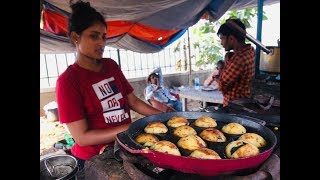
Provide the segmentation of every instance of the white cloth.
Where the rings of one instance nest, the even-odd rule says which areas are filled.
[[[150,100],[148,99],[153,98],[158,101],[161,102],[167,103],[169,99],[172,100],[177,100],[175,96],[171,95],[169,90],[164,86],[161,86],[161,88],[154,92],[152,90],[158,85],[153,84],[149,84],[146,88],[146,100]]]
[[[164,85],[163,82],[164,84],[163,80],[164,82],[163,78],[162,71],[160,67],[157,68],[150,73],[150,74],[157,73],[159,77],[159,83],[162,87]]]
[[[158,67],[149,74],[156,73],[157,73],[159,77],[159,83],[161,87],[161,88],[154,92],[152,90],[158,85],[154,84],[149,84],[146,88],[146,100],[148,100],[151,98],[153,98],[158,101],[166,103],[169,99],[172,100],[177,100],[175,96],[172,95],[168,89],[164,86],[164,82],[161,68],[159,67]]]

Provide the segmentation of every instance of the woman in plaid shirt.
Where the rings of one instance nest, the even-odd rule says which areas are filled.
[[[227,53],[225,57],[225,66],[218,81],[219,89],[222,93],[224,97],[223,106],[227,106],[229,101],[234,99],[246,97],[250,97],[250,83],[254,75],[254,61],[255,53],[254,49],[250,44],[245,44],[245,37],[231,27],[228,22],[232,21],[235,23],[245,31],[246,29],[244,24],[238,19],[229,19],[225,23],[221,25],[217,33],[221,41],[221,44],[224,48]],[[233,53],[228,51],[233,50]]]

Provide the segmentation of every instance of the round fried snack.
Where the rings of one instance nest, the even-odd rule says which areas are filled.
[[[246,133],[246,131],[245,127],[238,123],[228,123],[228,124],[223,126],[222,128],[222,132],[229,134],[232,134],[237,135]]]
[[[180,126],[175,129],[173,133],[174,135],[179,137],[182,138],[180,137],[185,137],[189,135],[196,135],[197,133],[193,128],[187,125],[182,125],[184,126]]]
[[[160,152],[169,154],[179,156],[181,156],[181,154],[179,150],[176,145],[169,141],[163,140],[161,141],[156,142],[153,146],[150,147],[150,149]]]
[[[207,145],[199,136],[195,135],[188,135],[188,136],[180,138],[180,139],[177,143],[178,146],[184,149],[192,151],[197,149],[207,147]]]
[[[144,133],[145,134],[141,134],[135,138],[135,141],[144,146],[149,147],[153,145],[155,143],[159,141],[159,140],[156,136],[152,134]]]
[[[211,142],[225,142],[226,140],[226,138],[222,132],[217,129],[213,128],[210,128],[203,130],[200,134],[199,136],[203,139]]]
[[[221,158],[218,153],[213,150],[206,148],[200,148],[192,152],[189,156],[190,157],[198,158],[203,159],[221,159]]]
[[[203,116],[203,117],[198,118],[194,123],[195,126],[207,128],[212,127],[216,127],[217,125],[216,120],[212,118],[207,116]]]
[[[175,116],[171,118],[167,123],[167,125],[174,128],[185,125],[189,125],[189,121],[184,117],[180,116]]]
[[[159,122],[152,122],[148,124],[144,129],[145,132],[147,133],[154,134],[158,134],[165,133],[169,130],[168,129],[163,123]]]
[[[261,136],[255,133],[246,133],[242,135],[237,139],[240,140],[244,140],[249,142],[259,148],[264,147],[267,143],[265,139]]]
[[[233,141],[228,144],[225,149],[226,155],[227,157],[232,159],[243,158],[257,155],[258,153],[259,155],[259,149],[254,145],[246,141],[242,140],[235,140],[237,141]]]

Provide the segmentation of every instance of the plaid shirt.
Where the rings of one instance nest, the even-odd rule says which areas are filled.
[[[249,43],[245,48],[237,52],[226,62],[225,67],[221,74],[219,81],[219,89],[222,93],[224,97],[223,106],[227,106],[229,101],[237,98],[248,97],[250,96],[250,82],[254,75],[254,62],[255,52],[253,47]]]

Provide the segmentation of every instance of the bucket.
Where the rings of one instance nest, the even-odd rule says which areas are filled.
[[[40,160],[40,180],[76,180],[77,178],[76,174],[79,170],[78,162],[76,158],[70,155],[64,154],[56,154],[58,155],[54,155],[41,159]]]
[[[280,73],[280,47],[271,46],[267,46],[268,49],[273,49],[272,53],[268,54],[267,54],[262,51],[261,50],[260,57],[260,67],[259,67],[261,71],[263,71],[273,73]]]
[[[58,109],[56,108],[52,109],[48,109],[46,112],[46,118],[47,120],[52,122],[57,121],[59,120],[58,115]]]
[[[54,101],[53,101],[49,103],[44,106],[43,109],[44,110],[46,115],[46,119],[49,121],[56,121],[60,120],[58,118],[58,110],[57,103]]]

